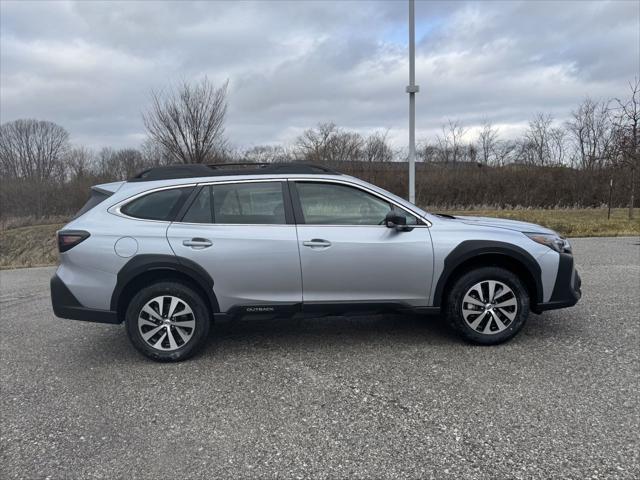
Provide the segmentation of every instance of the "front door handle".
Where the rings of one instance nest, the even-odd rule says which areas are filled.
[[[331,242],[328,241],[323,239],[314,239],[307,241],[303,241],[303,245],[307,247],[314,248],[326,248],[331,246]]]
[[[213,245],[213,244],[209,239],[201,238],[193,238],[189,240],[184,240],[183,243],[184,246],[191,247],[195,249],[202,249],[207,248]]]

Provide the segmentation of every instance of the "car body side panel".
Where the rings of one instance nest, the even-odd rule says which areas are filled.
[[[189,259],[203,267],[213,279],[215,293],[221,312],[225,312],[236,306],[285,303],[290,304],[294,303],[299,304],[302,300],[302,290],[300,265],[295,225],[227,225],[205,224],[173,223],[167,232],[168,239],[176,255]],[[182,244],[192,238],[203,238],[212,241],[212,246],[200,249],[195,249]]]
[[[463,242],[470,240],[501,242],[515,246],[524,250],[538,263],[542,272],[541,281],[543,291],[542,300],[547,301],[550,297],[554,286],[558,262],[558,255],[547,247],[531,240],[520,232],[513,230],[479,225],[471,226],[463,222],[439,217],[433,224],[430,230],[433,241],[434,259],[434,285],[445,271],[445,261],[454,249]],[[430,300],[432,306],[436,303],[434,287]],[[442,292],[444,296],[448,292]]]
[[[129,219],[109,214],[103,206],[99,206],[65,226],[64,229],[76,229],[89,231],[90,237],[67,252],[60,254],[60,265],[57,271],[59,277],[83,306],[89,308],[109,310],[112,293],[116,285],[118,272],[134,255],[145,254],[157,254],[174,255],[166,239],[166,232],[169,222],[150,221]],[[124,238],[127,248],[118,250],[121,255],[116,254],[116,242]]]
[[[303,302],[381,302],[396,301],[412,306],[427,306],[431,287],[433,263],[431,240],[428,227],[417,227],[410,231],[399,231],[382,226],[347,226],[307,225],[298,225],[298,232],[303,279]],[[303,243],[313,239],[324,239],[332,244],[326,248],[307,247]]]

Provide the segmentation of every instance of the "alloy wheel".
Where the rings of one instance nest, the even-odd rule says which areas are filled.
[[[462,304],[462,313],[467,326],[479,333],[491,335],[504,331],[515,320],[518,309],[518,304],[516,295],[510,287],[500,281],[492,280],[484,280],[472,286],[463,297]]]
[[[149,300],[142,308],[138,316],[138,330],[143,340],[154,349],[165,351],[177,350],[187,344],[193,336],[196,322],[194,314],[190,306],[183,300],[175,296],[163,295]]]

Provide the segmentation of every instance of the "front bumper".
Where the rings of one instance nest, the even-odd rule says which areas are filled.
[[[574,260],[572,255],[568,253],[560,253],[558,271],[553,291],[549,301],[535,305],[532,309],[535,313],[540,313],[543,311],[564,308],[574,306],[580,299],[582,295],[581,288],[581,279],[574,265]]]
[[[50,282],[51,297],[53,310],[55,315],[60,318],[79,320],[101,323],[106,323],[115,324],[120,323],[116,312],[112,311],[87,308],[80,303],[62,280],[55,273]]]

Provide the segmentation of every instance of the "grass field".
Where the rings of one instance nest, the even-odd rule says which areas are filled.
[[[635,217],[633,221],[628,220],[628,209],[619,208],[611,210],[611,219],[607,220],[607,209],[554,209],[550,210],[534,209],[490,210],[475,209],[450,211],[439,209],[426,209],[429,211],[454,215],[485,216],[519,220],[535,223],[552,229],[567,237],[623,236],[635,236],[640,235],[640,208],[635,209]]]
[[[57,262],[57,250],[55,234],[57,230],[61,228],[63,224],[47,224],[21,227],[0,230],[0,269],[52,265]]]
[[[636,209],[634,222],[627,219],[627,209],[613,209],[611,219],[607,220],[607,209],[556,209],[552,210],[530,209],[504,210],[476,210],[472,209],[451,211],[434,208],[427,211],[462,215],[489,216],[521,220],[540,224],[553,229],[568,237],[613,236],[640,236],[640,209]],[[57,251],[55,237],[55,232],[62,227],[61,223],[47,224],[0,229],[0,269],[52,265],[57,262]]]

